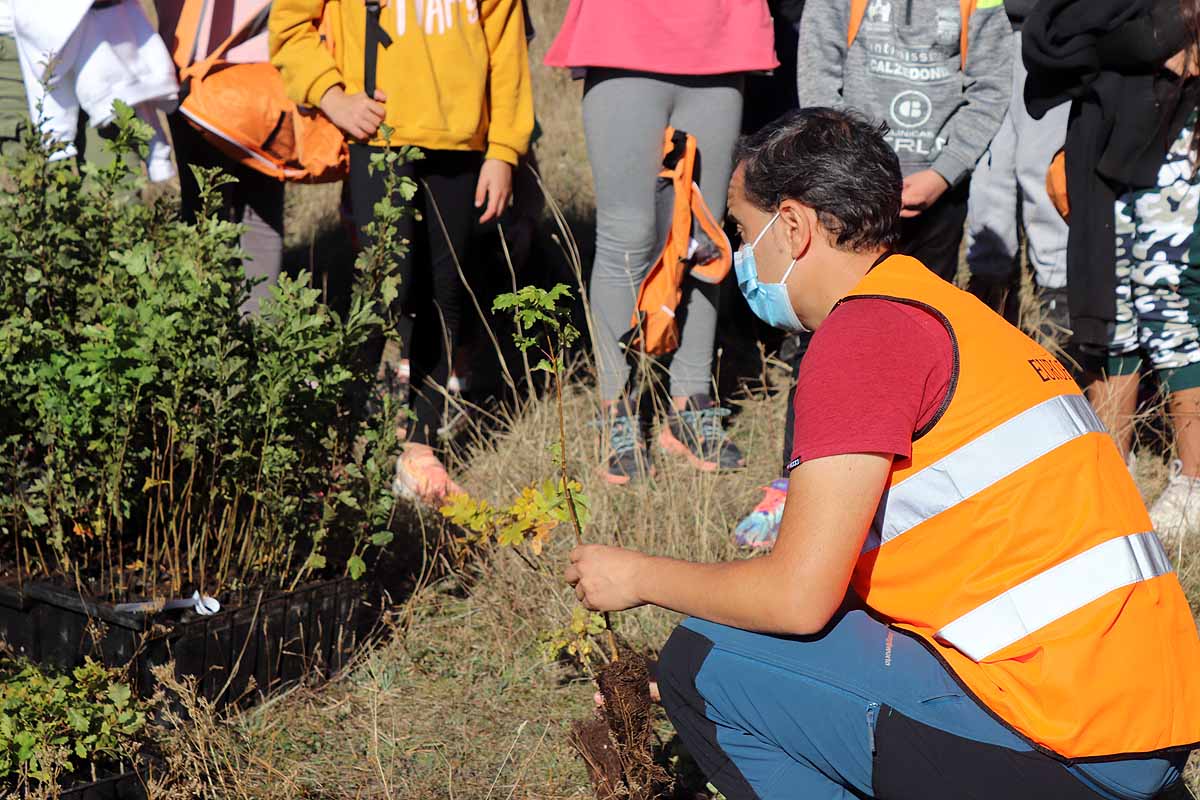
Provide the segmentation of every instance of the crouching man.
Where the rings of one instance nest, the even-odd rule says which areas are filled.
[[[1200,644],[1189,606],[1122,458],[1071,378],[1045,350],[977,301],[909,258],[888,253],[898,234],[901,182],[899,163],[878,129],[853,113],[811,107],[794,113],[741,143],[728,204],[746,243],[737,257],[738,284],[757,315],[779,328],[817,330],[799,376],[792,471],[778,544],[766,557],[715,564],[689,563],[595,544],[574,550],[566,576],[591,610],[618,610],[649,603],[689,615],[665,644],[658,672],[662,701],[683,742],[726,798],[1004,799],[1150,798],[1178,785],[1186,755],[1200,738]]]

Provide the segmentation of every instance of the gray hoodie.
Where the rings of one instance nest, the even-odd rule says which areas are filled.
[[[798,56],[798,91],[801,106],[851,107],[889,126],[888,141],[898,154],[905,177],[931,167],[953,186],[969,174],[999,128],[1010,99],[1012,80],[1012,31],[1000,0],[979,0],[969,22],[967,57],[964,70],[960,54],[960,0],[871,0],[853,45],[846,49],[850,0],[808,0],[801,20]]]

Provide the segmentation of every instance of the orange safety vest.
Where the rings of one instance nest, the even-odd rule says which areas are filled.
[[[1068,759],[1153,753],[1192,746],[1200,740],[1200,639],[1184,593],[1155,533],[1137,488],[1119,452],[1066,369],[1044,349],[965,292],[938,278],[911,257],[892,256],[869,273],[842,303],[865,297],[891,299],[928,309],[948,327],[955,353],[955,370],[945,402],[936,418],[914,434],[911,458],[894,462],[890,480],[851,580],[856,593],[895,628],[914,634],[942,659],[972,695],[1036,746]]]
[[[640,287],[629,331],[620,338],[622,347],[655,355],[671,353],[679,347],[679,332],[675,312],[682,299],[682,282],[687,274],[706,283],[719,284],[729,272],[732,262],[732,248],[721,226],[709,210],[693,177],[698,153],[695,136],[668,127],[665,132],[663,167],[659,174],[656,191],[656,207],[662,245],[659,256],[648,272]]]

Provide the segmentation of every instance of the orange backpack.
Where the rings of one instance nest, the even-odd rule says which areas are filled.
[[[279,180],[312,183],[331,182],[343,179],[348,174],[348,149],[344,134],[318,110],[298,106],[288,98],[283,80],[277,69],[269,63],[232,63],[222,60],[229,49],[265,29],[270,6],[268,1],[259,13],[239,30],[235,31],[206,58],[197,63],[195,57],[199,36],[191,43],[191,54],[180,74],[180,112],[205,139],[236,162]],[[206,0],[200,11],[197,26],[203,24],[207,4]]]
[[[620,339],[623,347],[653,355],[664,355],[678,348],[680,338],[675,312],[682,298],[682,284],[686,274],[710,284],[719,284],[729,272],[732,262],[732,248],[722,228],[709,210],[693,177],[698,152],[695,136],[668,127],[665,132],[663,168],[658,177],[656,192],[656,214],[661,240],[665,238],[660,254],[641,284],[631,324],[633,328]]]
[[[960,65],[965,67],[968,45],[968,36],[969,20],[976,8],[978,0],[960,0],[961,25],[960,30]],[[850,14],[847,38],[847,47],[853,44],[868,8],[869,0],[850,0]],[[992,5],[998,4],[992,1]]]

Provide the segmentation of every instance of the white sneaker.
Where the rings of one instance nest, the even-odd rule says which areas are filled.
[[[1185,535],[1200,528],[1200,478],[1182,475],[1182,462],[1174,459],[1170,466],[1170,477],[1167,486],[1154,503],[1150,510],[1150,517],[1159,536],[1164,542],[1176,542]]]

